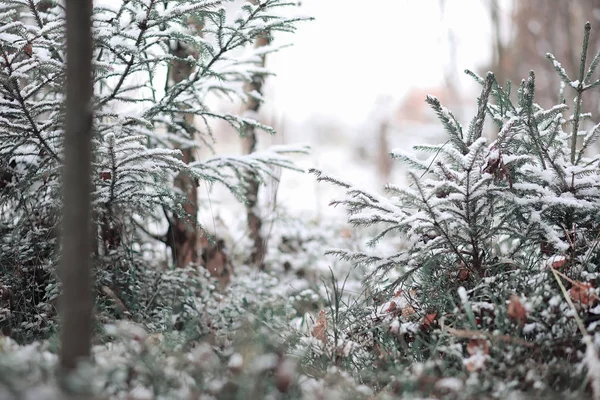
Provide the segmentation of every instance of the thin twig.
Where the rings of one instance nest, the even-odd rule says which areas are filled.
[[[521,338],[514,337],[507,335],[497,335],[491,334],[487,332],[475,330],[464,330],[452,328],[446,328],[445,330],[449,333],[459,338],[478,339],[485,338],[494,341],[499,341],[509,343],[516,344],[530,348],[535,347],[534,344],[527,341]]]
[[[591,24],[587,22],[584,29],[584,35],[580,66],[578,85],[576,89],[577,93],[575,100],[575,109],[573,123],[573,127],[571,139],[571,163],[575,165],[576,157],[576,152],[577,138],[582,105],[582,95],[584,91],[584,84],[585,66],[591,28]]]

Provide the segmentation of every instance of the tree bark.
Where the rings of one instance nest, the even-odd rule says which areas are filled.
[[[246,206],[247,220],[249,235],[252,241],[252,249],[248,262],[253,265],[258,265],[262,270],[266,251],[266,244],[261,231],[263,223],[258,210],[258,197],[260,185],[256,174],[249,172],[247,176],[248,181],[247,202]],[[250,154],[256,151],[257,143],[257,137],[255,128],[248,125],[244,131],[243,146],[243,150],[245,154]],[[246,86],[246,93],[250,94],[254,92],[261,94],[264,81],[264,77],[256,74]],[[245,106],[241,113],[253,112],[254,113],[258,112],[261,103],[255,98],[250,95]],[[255,45],[256,48],[267,46],[270,42],[269,37],[264,35],[257,38]],[[261,55],[260,66],[265,67],[266,55]],[[252,0],[251,3],[256,4],[256,0]]]
[[[61,313],[62,317],[60,358],[62,368],[68,371],[76,368],[78,361],[90,357],[93,316],[93,297],[90,264],[91,240],[90,195],[91,187],[92,114],[92,37],[91,32],[92,0],[66,0],[67,47],[66,121],[65,126],[64,157],[62,250],[60,270],[62,281]]]
[[[389,131],[389,122],[386,115],[385,119],[380,122],[377,140],[377,164],[378,174],[383,185],[388,184],[390,181],[392,170],[392,159],[389,154],[391,150],[390,148],[388,135]]]
[[[198,209],[198,196],[197,192],[198,186],[197,182],[185,173],[180,173],[174,181],[176,187],[186,194],[187,202],[183,207],[187,214],[193,218],[193,221],[188,221],[175,215],[171,218],[167,240],[172,251],[173,261],[177,267],[182,268],[198,260],[198,234],[195,225]],[[178,83],[185,79],[187,79],[192,71],[192,67],[188,63],[180,61],[174,61],[170,66],[169,77],[174,83]],[[172,54],[185,59],[188,55],[197,56],[196,54],[191,54],[189,50],[183,43],[179,43],[176,48],[172,50]],[[180,149],[183,155],[183,162],[187,164],[195,161],[194,149],[189,147]],[[187,113],[184,117],[185,125],[189,127],[189,135],[194,136],[193,124],[194,120],[193,115]],[[200,24],[191,22],[201,36],[202,27]]]

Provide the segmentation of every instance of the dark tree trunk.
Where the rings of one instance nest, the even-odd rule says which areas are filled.
[[[197,242],[198,244],[198,234],[194,223],[197,217],[198,207],[197,183],[187,174],[181,173],[175,180],[175,186],[186,193],[187,202],[183,205],[184,209],[193,219],[193,221],[187,221],[183,218],[174,215],[171,224],[171,232],[172,236],[170,239],[172,242],[171,248],[173,253],[173,259],[176,266],[181,268],[197,261],[198,257]],[[189,148],[181,149],[183,156],[183,160],[186,164],[195,161],[193,149]]]
[[[92,282],[90,269],[91,233],[90,211],[92,128],[92,44],[91,30],[92,0],[66,0],[67,41],[67,84],[64,158],[62,250],[60,271],[62,280],[62,295],[60,307],[62,319],[60,359],[62,368],[68,371],[74,369],[79,361],[90,357],[93,316],[93,305]]]
[[[252,241],[252,249],[248,262],[253,265],[259,265],[262,269],[266,251],[266,245],[262,233],[262,220],[259,213],[258,206],[259,181],[254,173],[249,172],[247,177],[248,181],[247,203],[246,210],[249,235]],[[243,140],[243,150],[245,154],[250,154],[256,151],[257,143],[257,136],[254,127],[248,126],[245,130],[245,136]],[[264,81],[264,77],[256,75],[246,86],[246,93],[256,92],[262,94],[262,88]],[[250,97],[245,106],[245,111],[249,111],[256,113],[260,107],[260,103],[257,99]],[[271,42],[267,36],[261,36],[256,40],[255,47],[260,48],[268,45]],[[266,56],[262,54],[260,64],[261,68],[265,66]],[[252,4],[256,4],[256,0],[252,0]]]
[[[176,215],[171,218],[169,230],[167,239],[172,251],[173,261],[176,266],[181,268],[198,261],[198,234],[195,224],[197,219],[198,205],[197,182],[187,174],[181,172],[174,181],[176,187],[186,194],[187,201],[184,205],[184,210],[194,221],[189,221]],[[171,63],[169,77],[175,84],[187,79],[192,71],[192,67],[188,63],[180,61],[175,61]],[[171,53],[177,57],[184,58],[191,56],[198,57],[184,44],[180,42],[177,47]],[[183,116],[182,126],[185,126],[193,140],[194,132],[193,126],[194,122],[194,117],[190,113]],[[187,164],[195,161],[194,148],[180,148],[183,155],[183,161]],[[192,26],[198,31],[198,35],[202,35],[202,26],[194,21],[190,21]]]

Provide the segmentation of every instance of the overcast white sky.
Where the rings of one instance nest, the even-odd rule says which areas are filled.
[[[359,122],[371,111],[378,95],[390,95],[396,99],[400,98],[412,87],[431,87],[439,85],[443,79],[443,71],[450,61],[449,46],[446,33],[450,26],[456,35],[457,53],[456,65],[460,76],[465,68],[474,69],[490,56],[490,22],[482,0],[447,0],[443,18],[440,11],[440,0],[302,0],[302,14],[315,17],[314,21],[302,24],[295,35],[284,38],[295,45],[269,57],[267,64],[278,75],[268,83],[268,95],[277,112],[297,121],[309,118],[314,114],[335,116],[348,123]]]
[[[484,0],[301,0],[300,14],[312,17],[316,20],[301,24],[295,34],[280,37],[279,43],[293,43],[293,47],[269,56],[267,65],[278,75],[268,81],[266,89],[269,100],[264,107],[287,119],[301,122],[315,115],[334,117],[349,124],[361,122],[371,112],[378,97],[389,94],[393,99],[400,99],[413,87],[432,88],[443,82],[443,72],[451,60],[449,42],[446,34],[451,28],[456,38],[456,67],[462,79],[464,68],[474,69],[490,57],[490,24]],[[118,0],[94,0],[96,4],[113,3]],[[445,3],[445,13],[440,12],[440,3]],[[463,84],[469,85],[469,79],[463,79]],[[510,0],[501,0],[504,4]]]

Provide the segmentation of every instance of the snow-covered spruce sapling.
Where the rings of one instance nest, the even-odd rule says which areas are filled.
[[[492,262],[491,248],[496,237],[511,230],[511,224],[505,219],[494,219],[494,215],[502,212],[502,205],[495,204],[493,197],[495,189],[493,175],[487,172],[485,164],[489,153],[482,134],[487,105],[494,80],[491,74],[486,78],[484,89],[479,99],[479,109],[466,132],[450,111],[443,107],[435,97],[428,97],[427,101],[438,115],[450,137],[449,141],[441,145],[421,145],[417,149],[434,154],[431,158],[424,161],[402,151],[394,151],[393,157],[409,163],[412,168],[409,174],[412,184],[407,188],[389,184],[385,188],[396,196],[391,198],[367,192],[335,179],[318,173],[318,180],[327,180],[347,188],[347,197],[332,203],[346,206],[350,214],[349,221],[355,225],[387,224],[387,228],[372,240],[373,245],[384,236],[393,232],[405,235],[411,246],[405,251],[386,257],[350,252],[341,249],[330,251],[346,259],[370,265],[373,271],[368,281],[378,283],[391,270],[402,264],[407,273],[389,286],[390,291],[412,274],[422,269],[437,276],[453,274],[463,269],[469,274],[479,278],[483,277]]]
[[[225,120],[242,133],[250,125],[268,132],[273,130],[251,119],[217,112],[212,107],[214,97],[247,98],[243,86],[256,73],[267,74],[259,65],[260,55],[279,49],[274,45],[257,53],[251,46],[257,37],[291,31],[302,18],[286,17],[283,10],[294,6],[293,1],[267,0],[255,5],[247,3],[239,7],[231,0],[131,0],[96,3],[93,16],[94,58],[94,144],[93,195],[95,223],[98,228],[97,265],[104,275],[114,273],[113,262],[117,257],[124,272],[151,237],[167,239],[149,229],[151,220],[162,224],[175,215],[185,216],[185,193],[173,189],[173,179],[182,172],[196,180],[224,184],[241,200],[245,200],[245,171],[254,170],[260,179],[273,174],[273,167],[294,167],[286,154],[307,149],[298,147],[280,147],[247,156],[217,156],[188,163],[182,162],[180,150],[209,146],[213,140],[210,122],[215,119]],[[64,86],[65,76],[64,10],[58,2],[20,2],[0,0],[0,201],[1,254],[3,291],[0,324],[3,332],[22,339],[51,325],[57,289],[54,277],[60,206],[60,172],[63,155]],[[170,66],[175,63],[189,65],[189,73],[182,79],[165,86]],[[189,54],[180,57],[170,50],[178,45],[191,49]],[[190,19],[203,22],[202,35],[190,27]],[[190,225],[196,224],[196,215],[186,215]]]
[[[378,225],[382,228],[371,244],[388,235],[402,235],[407,247],[388,255],[333,249],[329,253],[372,269],[366,283],[373,294],[364,307],[379,299],[411,299],[402,311],[391,305],[384,310],[373,308],[382,318],[363,320],[362,332],[374,323],[383,325],[376,343],[397,361],[391,365],[427,360],[428,355],[443,354],[443,359],[431,359],[434,374],[452,373],[462,378],[477,371],[477,384],[469,390],[484,392],[499,389],[495,382],[508,376],[524,378],[513,388],[529,389],[528,379],[537,382],[534,387],[550,390],[580,390],[585,375],[573,367],[585,350],[578,330],[550,268],[558,269],[592,336],[600,340],[596,325],[596,285],[599,257],[598,243],[600,200],[599,157],[586,155],[600,133],[599,124],[583,130],[582,98],[585,92],[600,85],[592,79],[600,59],[598,54],[587,67],[586,57],[590,26],[586,25],[578,81],[572,81],[557,61],[549,55],[564,84],[575,91],[574,116],[565,117],[569,106],[564,103],[545,110],[534,102],[535,76],[532,72],[518,87],[514,102],[510,86],[501,87],[490,72],[485,78],[468,71],[483,87],[477,102],[477,112],[466,129],[435,97],[428,97],[426,101],[437,115],[449,138],[444,144],[415,146],[416,150],[430,155],[424,159],[400,150],[392,151],[392,157],[409,165],[409,186],[386,185],[390,197],[372,193],[315,170],[318,180],[328,181],[346,189],[346,196],[332,203],[346,207],[350,222],[358,226]],[[494,123],[496,138],[489,144],[483,134],[486,118]],[[473,349],[475,339],[488,344],[480,348],[484,355]],[[412,344],[398,350],[399,342]],[[360,326],[348,332],[360,332]]]

